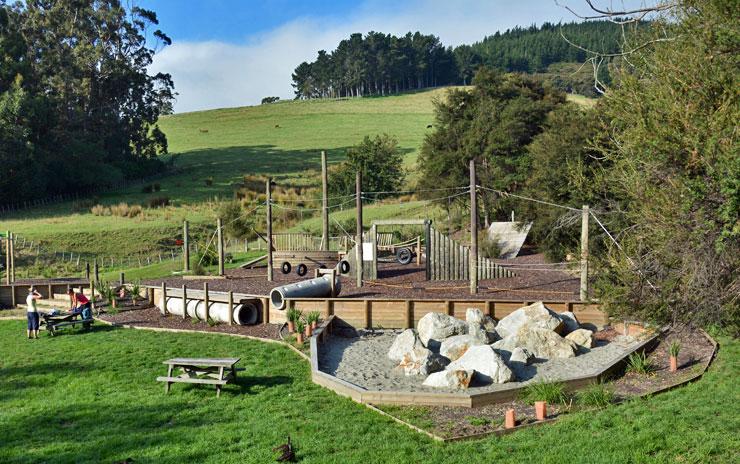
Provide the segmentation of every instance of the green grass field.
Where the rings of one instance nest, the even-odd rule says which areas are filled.
[[[722,348],[717,359],[703,380],[667,393],[594,412],[582,412],[569,415],[552,425],[524,430],[508,436],[442,445],[370,410],[311,383],[308,363],[283,346],[211,334],[176,334],[112,328],[99,325],[91,333],[72,333],[30,341],[25,339],[25,321],[0,321],[0,438],[0,462],[119,462],[131,457],[135,463],[163,462],[263,463],[275,461],[271,448],[282,443],[289,434],[298,448],[299,463],[363,463],[563,462],[584,463],[641,462],[737,463],[739,445],[737,408],[738,342],[721,337]],[[161,360],[177,356],[237,356],[246,370],[236,384],[226,387],[218,400],[212,387],[176,384],[168,396],[154,379],[165,372]]]
[[[122,202],[143,205],[154,196],[168,196],[172,206],[156,209],[145,209],[142,216],[134,218],[92,215],[89,206],[77,208],[70,202],[20,212],[0,220],[0,230],[10,230],[29,240],[42,240],[47,250],[97,254],[107,257],[122,257],[155,254],[178,236],[184,218],[192,223],[194,232],[206,237],[215,228],[215,205],[208,199],[233,197],[234,185],[246,174],[269,174],[275,176],[278,182],[287,181],[293,184],[319,185],[320,150],[327,150],[330,163],[337,163],[344,159],[347,148],[360,142],[364,136],[386,133],[397,137],[409,172],[409,187],[413,189],[416,159],[429,125],[433,123],[433,101],[443,97],[448,89],[442,88],[395,96],[372,98],[280,102],[275,104],[178,114],[164,117],[159,124],[168,137],[170,151],[176,158],[177,172],[158,180],[162,191],[148,194],[142,192],[141,186],[101,195],[98,201],[107,205]],[[386,205],[368,206],[365,213],[367,220],[396,217],[401,210],[413,217],[439,216],[439,210],[425,211],[423,205],[416,203],[398,208]],[[291,229],[319,231],[319,219],[313,218]],[[338,222],[353,216],[351,209],[336,214]],[[572,96],[578,104],[590,104],[589,98]]]

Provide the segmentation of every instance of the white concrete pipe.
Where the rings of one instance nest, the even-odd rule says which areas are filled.
[[[326,275],[316,278],[290,284],[274,288],[270,294],[270,298],[272,305],[277,309],[282,311],[285,307],[285,299],[296,298],[318,298],[331,296],[331,275],[327,274]],[[337,296],[340,292],[341,288],[341,282],[338,274],[335,279],[335,291]]]
[[[262,302],[256,299],[249,300],[234,301],[232,314],[234,323],[242,325],[253,325],[260,322],[262,307]],[[209,301],[209,317],[216,322],[229,323],[228,303]],[[205,320],[205,305],[203,300],[197,299],[188,299],[186,316],[200,320]],[[182,297],[172,296],[167,298],[166,307],[168,312],[174,315],[183,316],[183,310]],[[164,315],[164,306],[160,299],[160,312]]]

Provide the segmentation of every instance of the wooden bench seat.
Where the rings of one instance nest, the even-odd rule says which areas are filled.
[[[155,380],[162,382],[172,382],[185,383],[202,384],[225,385],[228,383],[228,380],[194,378],[180,377],[170,377],[160,376]]]

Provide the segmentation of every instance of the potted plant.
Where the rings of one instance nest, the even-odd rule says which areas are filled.
[[[294,308],[289,308],[286,315],[288,322],[288,327],[289,333],[294,333],[296,330],[296,322],[300,319],[302,314],[301,311]]]
[[[304,341],[303,337],[305,328],[305,324],[304,324],[303,320],[299,319],[294,322],[296,331],[296,340],[298,345],[302,345]]]
[[[137,302],[142,297],[140,296],[141,288],[140,282],[136,282],[131,284],[130,293],[130,297],[134,306],[136,306]]]
[[[307,323],[311,326],[312,330],[315,330],[318,326],[318,322],[320,318],[320,312],[318,311],[312,311],[307,314],[306,319]]]
[[[310,338],[312,336],[313,330],[311,322],[309,318],[305,316],[305,334],[306,338]]]
[[[681,348],[680,343],[676,340],[671,342],[669,349],[670,372],[677,372],[677,358]]]

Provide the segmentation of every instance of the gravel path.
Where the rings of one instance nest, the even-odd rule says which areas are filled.
[[[402,370],[396,369],[397,364],[387,358],[387,353],[397,333],[388,331],[384,333],[366,334],[358,338],[331,337],[327,343],[321,345],[319,356],[319,369],[341,379],[370,390],[420,392],[454,392],[455,390],[422,386],[425,376],[405,376]],[[612,341],[598,340],[595,347],[588,352],[569,359],[555,359],[534,363],[521,369],[514,369],[518,382],[480,386],[471,386],[467,393],[477,393],[507,389],[539,381],[558,381],[568,378],[594,374],[621,357],[642,342],[628,337],[619,336]]]

